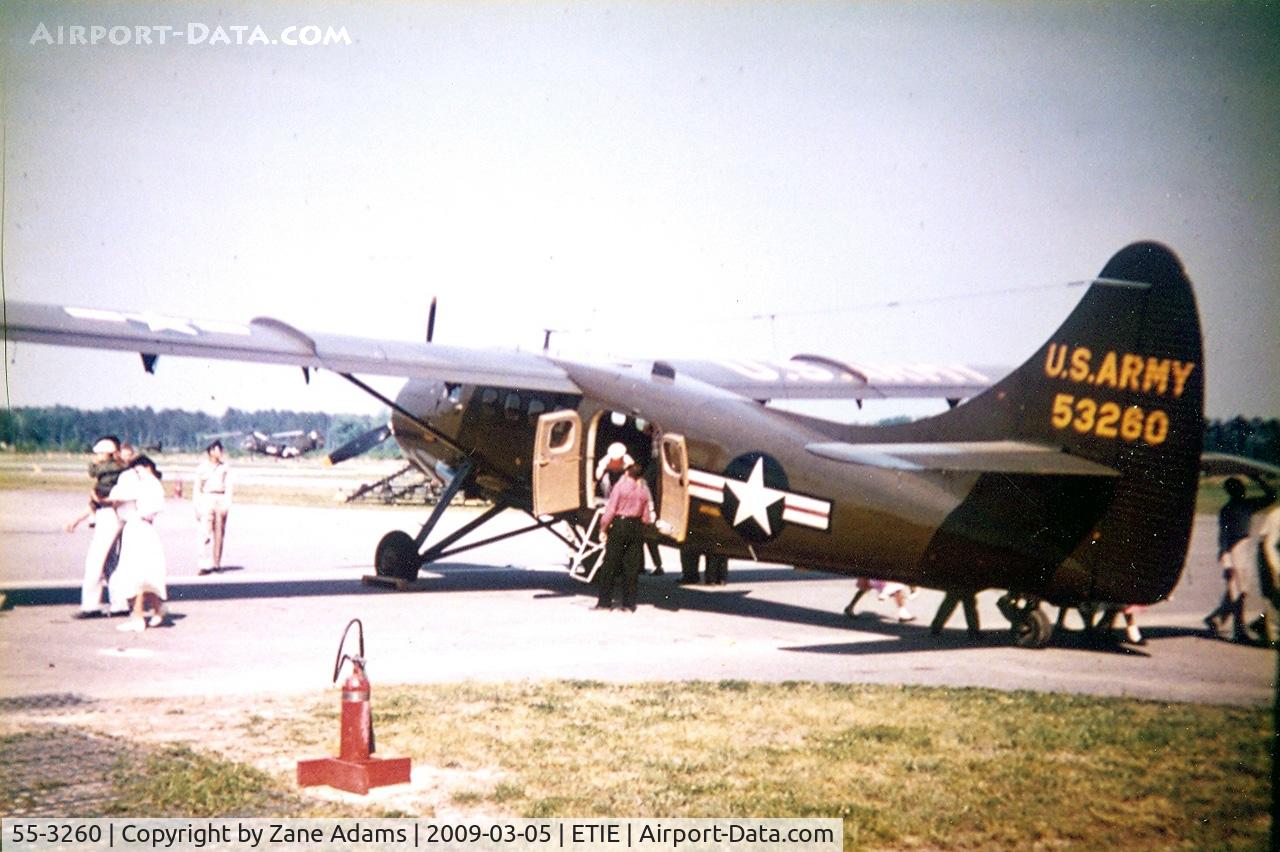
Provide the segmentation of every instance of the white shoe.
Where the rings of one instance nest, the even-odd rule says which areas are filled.
[[[156,628],[161,627],[164,622],[163,616],[156,614],[149,617],[146,622],[147,627]]]
[[[146,628],[146,622],[141,618],[131,618],[124,623],[117,626],[117,630],[123,632],[143,632]]]
[[[898,620],[901,624],[915,620],[915,616],[905,609],[900,609],[898,616]]]

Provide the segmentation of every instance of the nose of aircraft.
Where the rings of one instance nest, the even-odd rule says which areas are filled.
[[[420,419],[429,421],[443,414],[453,411],[455,407],[455,401],[451,396],[451,386],[444,382],[433,380],[410,380],[401,390],[396,399],[397,404]]]

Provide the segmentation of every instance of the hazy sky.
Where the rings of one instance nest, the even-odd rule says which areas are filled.
[[[440,296],[439,341],[536,349],[549,326],[562,353],[787,356],[802,350],[867,361],[947,359],[1016,365],[1045,340],[1083,292],[1060,285],[1094,276],[1113,252],[1135,239],[1159,239],[1178,251],[1196,285],[1205,325],[1208,414],[1280,416],[1280,13],[1261,4],[1165,3],[527,3],[0,4],[4,35],[5,298],[238,320],[269,314],[308,329],[420,340],[431,295]],[[19,345],[5,352],[8,405],[290,408],[371,411],[379,407],[331,376],[304,386],[297,370],[161,359],[157,377],[143,375],[136,356]],[[230,41],[303,35],[305,26],[346,31],[350,44],[303,46],[215,43],[220,25]],[[70,44],[72,27],[96,24],[129,43]]]

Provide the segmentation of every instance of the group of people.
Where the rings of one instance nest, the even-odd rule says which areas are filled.
[[[88,510],[70,523],[66,529],[71,532],[88,519],[94,531],[84,565],[79,618],[127,612],[132,616],[118,629],[136,632],[164,624],[167,594],[164,553],[154,526],[155,518],[163,508],[165,498],[159,470],[149,457],[137,454],[133,447],[112,436],[105,436],[93,443],[89,475],[95,481],[90,494]],[[108,593],[108,603],[104,605],[102,599],[104,585]]]
[[[623,477],[626,471],[633,465],[639,466],[623,442],[616,441],[611,443],[597,464],[595,478],[597,485],[597,495],[607,500],[614,487]],[[661,555],[656,540],[649,539],[644,542],[654,566],[653,574],[659,576],[664,574]],[[653,501],[652,493],[656,490],[657,462],[656,455],[650,462],[648,469],[641,468],[641,473],[649,489],[651,505]],[[652,440],[651,430],[648,437]]]
[[[1245,483],[1234,476],[1223,482],[1228,499],[1219,514],[1219,538],[1218,561],[1225,585],[1224,593],[1217,608],[1203,619],[1208,632],[1216,638],[1230,622],[1232,640],[1239,643],[1277,645],[1280,639],[1280,505],[1273,506],[1262,521],[1256,553],[1252,545],[1251,527],[1253,515],[1277,502],[1277,490],[1259,476],[1252,476],[1263,492],[1260,496],[1248,497]],[[1124,641],[1139,646],[1147,643],[1139,627],[1137,617],[1146,607],[1138,605],[1101,608],[1079,607],[1086,630],[1109,634],[1119,619],[1123,624]],[[868,591],[878,590],[880,600],[893,598],[898,607],[897,616],[901,623],[915,619],[905,606],[905,600],[914,589],[901,584],[859,577],[854,595],[844,610],[845,616],[856,617],[855,608]],[[938,634],[957,607],[963,605],[968,633],[975,638],[981,633],[974,592],[948,591],[930,627],[932,633]],[[1261,612],[1250,622],[1246,614],[1248,595],[1244,590],[1250,560],[1256,563]],[[1062,607],[1057,622],[1060,627],[1069,608]]]
[[[117,628],[123,631],[137,632],[166,624],[167,574],[165,554],[154,522],[166,503],[161,474],[153,460],[113,436],[103,436],[94,443],[88,473],[93,482],[87,509],[65,527],[71,533],[87,520],[93,532],[85,560],[78,619],[128,613],[130,617]],[[192,495],[201,529],[200,575],[219,569],[231,495],[230,477],[221,442],[210,443],[197,470]],[[181,482],[174,491],[181,496]]]

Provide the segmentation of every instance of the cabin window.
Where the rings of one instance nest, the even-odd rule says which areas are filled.
[[[488,408],[495,408],[498,397],[498,391],[493,388],[486,388],[482,391],[480,400],[482,405]]]
[[[684,460],[681,445],[676,441],[663,441],[662,446],[662,451],[665,467],[667,471],[674,475],[681,475],[684,471]]]
[[[527,411],[528,418],[531,423],[536,422],[539,416],[547,410],[547,404],[542,398],[535,397],[530,400]]]
[[[519,418],[521,409],[521,402],[519,394],[513,391],[507,394],[504,401],[504,414],[507,420],[515,420]]]
[[[552,425],[549,438],[549,446],[552,451],[558,451],[566,449],[572,442],[574,435],[574,423],[570,420],[560,420]]]

